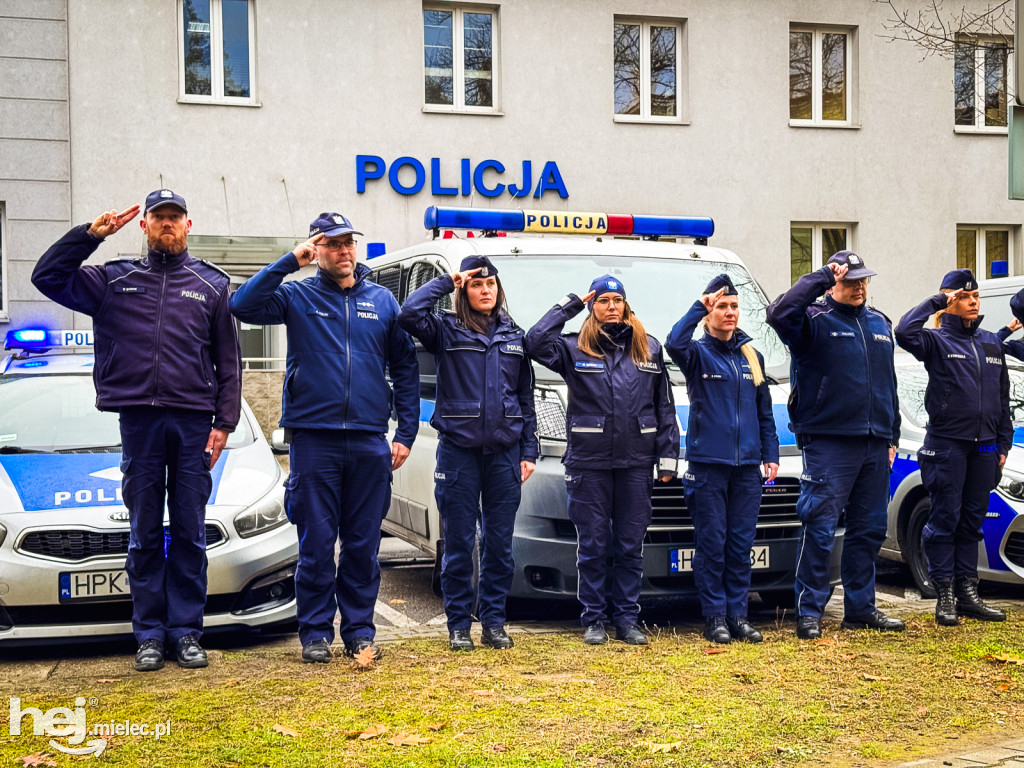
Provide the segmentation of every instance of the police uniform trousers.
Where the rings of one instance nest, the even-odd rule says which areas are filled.
[[[340,612],[340,635],[343,641],[375,636],[373,616],[381,579],[378,558],[381,524],[389,509],[391,496],[391,449],[383,434],[362,431],[298,429],[292,431],[290,450],[291,473],[286,486],[285,510],[298,531],[299,557],[295,579],[300,642],[304,645],[319,640],[334,641],[334,616]],[[335,548],[340,539],[340,550],[335,562]]]
[[[515,518],[521,499],[520,449],[518,444],[498,453],[484,454],[478,449],[461,448],[442,436],[436,451],[435,496],[442,521],[444,549],[441,567],[441,582],[449,631],[470,628],[473,618],[475,588],[473,555],[479,526],[481,536],[479,570],[479,600],[477,614],[482,625],[490,627],[504,626],[506,598],[513,579],[514,567],[512,541]]]
[[[997,486],[999,478],[998,451],[996,445],[980,446],[975,442],[928,436],[918,455],[922,481],[929,494],[931,507],[929,517],[923,533],[924,551],[927,557],[929,576],[934,582],[977,577],[979,543],[983,538],[981,528],[987,512],[990,492]]]
[[[205,452],[214,419],[210,412],[159,407],[128,407],[120,409],[122,491],[124,502],[129,511],[131,531],[126,566],[133,604],[133,629],[138,642],[153,639],[172,644],[187,634],[201,636],[207,589],[207,569],[205,515],[212,488],[209,457]],[[165,499],[170,533],[165,538],[164,525]]]
[[[652,466],[617,469],[581,469],[567,466],[565,472],[568,500],[568,516],[576,528],[578,537],[577,565],[578,569],[578,598],[582,605],[581,622],[584,626],[607,621],[609,613],[606,609],[608,566],[609,556],[611,564],[610,619],[617,626],[637,624],[639,614],[639,599],[643,571],[642,546],[651,517]]]
[[[761,500],[762,476],[758,465],[735,466],[709,463],[689,462],[683,482],[686,503],[694,523],[696,542],[693,564],[693,572],[703,615],[707,617],[746,617],[751,567],[750,557]]]
[[[796,513],[803,524],[799,540],[795,585],[797,616],[821,617],[830,593],[829,568],[836,527],[841,514],[846,513],[841,568],[846,616],[863,616],[875,612],[875,561],[886,533],[890,467],[888,457],[888,440],[869,436],[816,436],[802,436],[803,454],[803,471]]]

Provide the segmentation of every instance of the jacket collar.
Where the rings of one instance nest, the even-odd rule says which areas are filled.
[[[980,315],[971,325],[965,327],[961,316],[944,313],[940,318],[941,328],[957,335],[968,336],[974,336],[979,328],[984,316]]]
[[[357,263],[354,271],[355,281],[354,285],[347,289],[343,289],[332,279],[328,277],[318,268],[317,273],[317,279],[322,287],[341,293],[348,291],[349,292],[358,290],[363,282],[371,272],[370,268],[363,263]]]
[[[171,254],[148,247],[147,257],[147,261],[153,268],[161,270],[170,270],[178,268],[188,259],[189,255],[187,249],[178,254]]]
[[[853,317],[859,317],[863,315],[867,306],[866,303],[857,306],[836,302],[830,294],[825,294],[825,301],[827,305],[841,313]]]
[[[732,336],[728,341],[724,341],[716,337],[709,332],[705,331],[705,339],[713,346],[723,351],[731,352],[737,350],[744,345],[752,341],[751,337],[737,327]]]

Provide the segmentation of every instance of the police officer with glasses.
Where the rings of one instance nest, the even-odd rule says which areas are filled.
[[[686,443],[687,468],[682,478],[686,502],[694,522],[696,538],[693,571],[706,624],[703,636],[711,642],[725,644],[734,639],[761,643],[762,635],[747,619],[751,564],[750,557],[762,495],[762,482],[773,483],[778,471],[779,447],[769,386],[765,377],[763,356],[751,346],[751,338],[738,327],[740,312],[737,291],[727,273],[713,278],[702,295],[672,329],[664,346],[686,378],[690,407]],[[704,333],[698,340],[693,339],[697,325],[703,325]]]
[[[369,280],[370,268],[357,260],[356,230],[344,215],[326,211],[310,224],[309,239],[249,279],[232,297],[231,310],[242,321],[259,325],[286,324],[288,347],[281,424],[290,440],[290,473],[286,489],[286,512],[298,531],[299,557],[295,578],[302,662],[329,663],[335,615],[340,613],[340,633],[346,656],[383,655],[375,639],[374,610],[380,586],[379,548],[382,522],[390,507],[392,474],[406,461],[419,426],[419,369],[412,340],[398,325],[398,303],[389,290]],[[283,281],[287,276],[315,262],[318,273],[303,280]],[[398,425],[391,443],[386,440],[393,398]],[[340,554],[335,562],[335,548],[340,539]]]
[[[582,605],[581,622],[585,628],[584,642],[591,645],[607,643],[607,555],[612,554],[610,618],[616,628],[616,638],[628,644],[643,645],[649,641],[638,625],[639,599],[643,571],[642,546],[652,515],[651,497],[655,468],[661,480],[668,481],[675,473],[680,444],[671,386],[659,342],[647,333],[627,302],[624,284],[611,274],[595,278],[583,299],[570,293],[543,316],[526,334],[526,349],[531,358],[565,378],[569,395],[567,414],[567,448],[563,459],[568,500],[568,515],[578,534],[578,597]],[[578,333],[562,334],[563,325],[586,308],[591,310]]]
[[[845,250],[835,253],[824,267],[802,277],[767,308],[767,321],[791,351],[790,425],[803,452],[803,469],[797,513],[802,523],[796,571],[795,590],[798,638],[812,639],[821,637],[820,620],[830,593],[829,566],[838,518],[845,512],[845,534],[841,566],[845,613],[842,628],[902,632],[905,623],[887,616],[875,606],[875,561],[886,534],[890,470],[899,440],[901,419],[898,405],[891,323],[885,315],[866,304],[868,280],[875,274],[856,253]]]
[[[905,314],[895,329],[897,342],[924,364],[929,376],[924,402],[929,417],[925,441],[918,454],[922,480],[930,497],[930,513],[922,535],[930,576],[938,595],[935,613],[937,625],[956,626],[961,615],[988,621],[1005,621],[1005,612],[985,604],[978,596],[978,545],[991,491],[997,486],[1013,436],[1009,404],[1009,379],[1000,337],[981,328],[980,303],[977,280],[969,269],[958,269],[945,274],[938,293]],[[925,325],[934,316],[933,328]]]
[[[147,255],[139,259],[116,259],[99,266],[80,266],[101,244],[139,214],[140,206],[101,214],[90,224],[73,228],[41,257],[33,272],[32,282],[46,297],[93,318],[96,356],[94,372],[98,409],[118,412],[122,445],[123,500],[130,513],[131,533],[126,565],[131,587],[133,631],[139,643],[134,667],[141,672],[163,668],[168,644],[179,667],[207,667],[207,654],[200,645],[207,592],[207,571],[205,513],[212,486],[211,471],[240,417],[241,375],[239,342],[228,306],[230,277],[219,268],[189,255],[186,240],[191,227],[185,200],[170,189],[158,189],[147,196],[141,226],[147,238]],[[170,539],[166,545],[163,522],[166,505]]]
[[[408,296],[399,315],[399,324],[436,356],[438,389],[431,424],[439,433],[435,478],[435,495],[443,524],[443,553],[441,578],[451,651],[469,651],[475,648],[470,633],[474,603],[473,552],[480,527],[479,596],[478,616],[482,625],[481,644],[498,650],[514,646],[504,626],[506,597],[514,575],[512,544],[514,524],[521,497],[521,485],[533,473],[539,450],[534,402],[534,379],[532,366],[524,351],[524,332],[509,316],[497,269],[485,255],[463,258],[458,274],[438,276]],[[455,290],[454,311],[433,313],[435,302]]]

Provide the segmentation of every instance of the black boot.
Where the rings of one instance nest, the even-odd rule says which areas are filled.
[[[1004,621],[1006,616],[1003,611],[987,605],[980,598],[977,591],[978,583],[978,578],[958,578],[955,585],[956,601],[956,609],[959,614],[985,621]]]
[[[935,612],[935,619],[937,624],[941,626],[956,626],[959,624],[956,601],[954,594],[954,586],[952,581],[940,581],[936,580],[934,583],[937,593],[937,602]]]
[[[707,618],[704,632],[704,636],[709,642],[713,642],[719,644],[729,644],[731,641],[731,636],[724,616]]]

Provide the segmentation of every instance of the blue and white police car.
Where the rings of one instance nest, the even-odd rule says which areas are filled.
[[[526,330],[569,291],[583,296],[596,275],[611,274],[623,280],[631,304],[649,333],[662,340],[716,274],[728,273],[739,292],[742,326],[766,359],[781,447],[780,473],[773,485],[765,486],[752,553],[752,587],[768,605],[791,606],[800,523],[795,512],[802,464],[787,412],[789,363],[787,350],[765,320],[766,297],[737,254],[707,244],[714,227],[712,219],[581,212],[428,208],[424,223],[434,236],[425,243],[369,259],[374,281],[390,289],[399,301],[436,276],[456,271],[464,257],[485,254],[499,270],[512,318]],[[535,392],[541,453],[533,476],[525,483],[513,538],[515,572],[510,597],[565,600],[576,596],[576,529],[568,518],[562,456],[565,449],[567,388],[559,375],[536,365],[537,384]],[[429,424],[435,397],[434,358],[419,346],[422,403],[418,440],[406,464],[395,474],[391,507],[382,529],[417,546],[435,557],[437,575],[444,545],[432,482],[438,433]],[[696,596],[692,566],[695,543],[693,521],[685,502],[680,481],[653,484],[653,518],[644,542],[643,597]],[[689,410],[683,374],[669,363],[681,433],[680,455],[683,459]],[[831,577],[833,585],[839,581],[839,559],[844,531],[838,530]],[[582,315],[565,329],[578,331]]]
[[[28,329],[8,332],[5,347],[10,354],[0,360],[0,646],[21,641],[58,640],[131,633],[132,610],[125,562],[129,539],[128,512],[121,499],[120,440],[117,415],[95,410],[91,330],[60,331]],[[205,630],[292,626],[296,613],[294,583],[297,543],[294,527],[289,525],[283,507],[283,474],[248,405],[243,402],[242,416],[213,472],[213,488],[207,507],[208,595]]]
[[[891,475],[887,538],[880,553],[883,558],[906,562],[917,586],[924,597],[935,598],[935,590],[928,577],[928,564],[922,545],[922,534],[930,508],[928,495],[922,483],[916,455],[924,440],[927,421],[924,400],[928,377],[923,365],[906,352],[896,351],[896,369],[902,420],[900,445]],[[1024,366],[1008,356],[1011,413],[1014,429],[1014,444],[1007,458],[998,487],[991,493],[986,518],[982,526],[983,539],[979,545],[979,575],[982,580],[1024,585]]]

